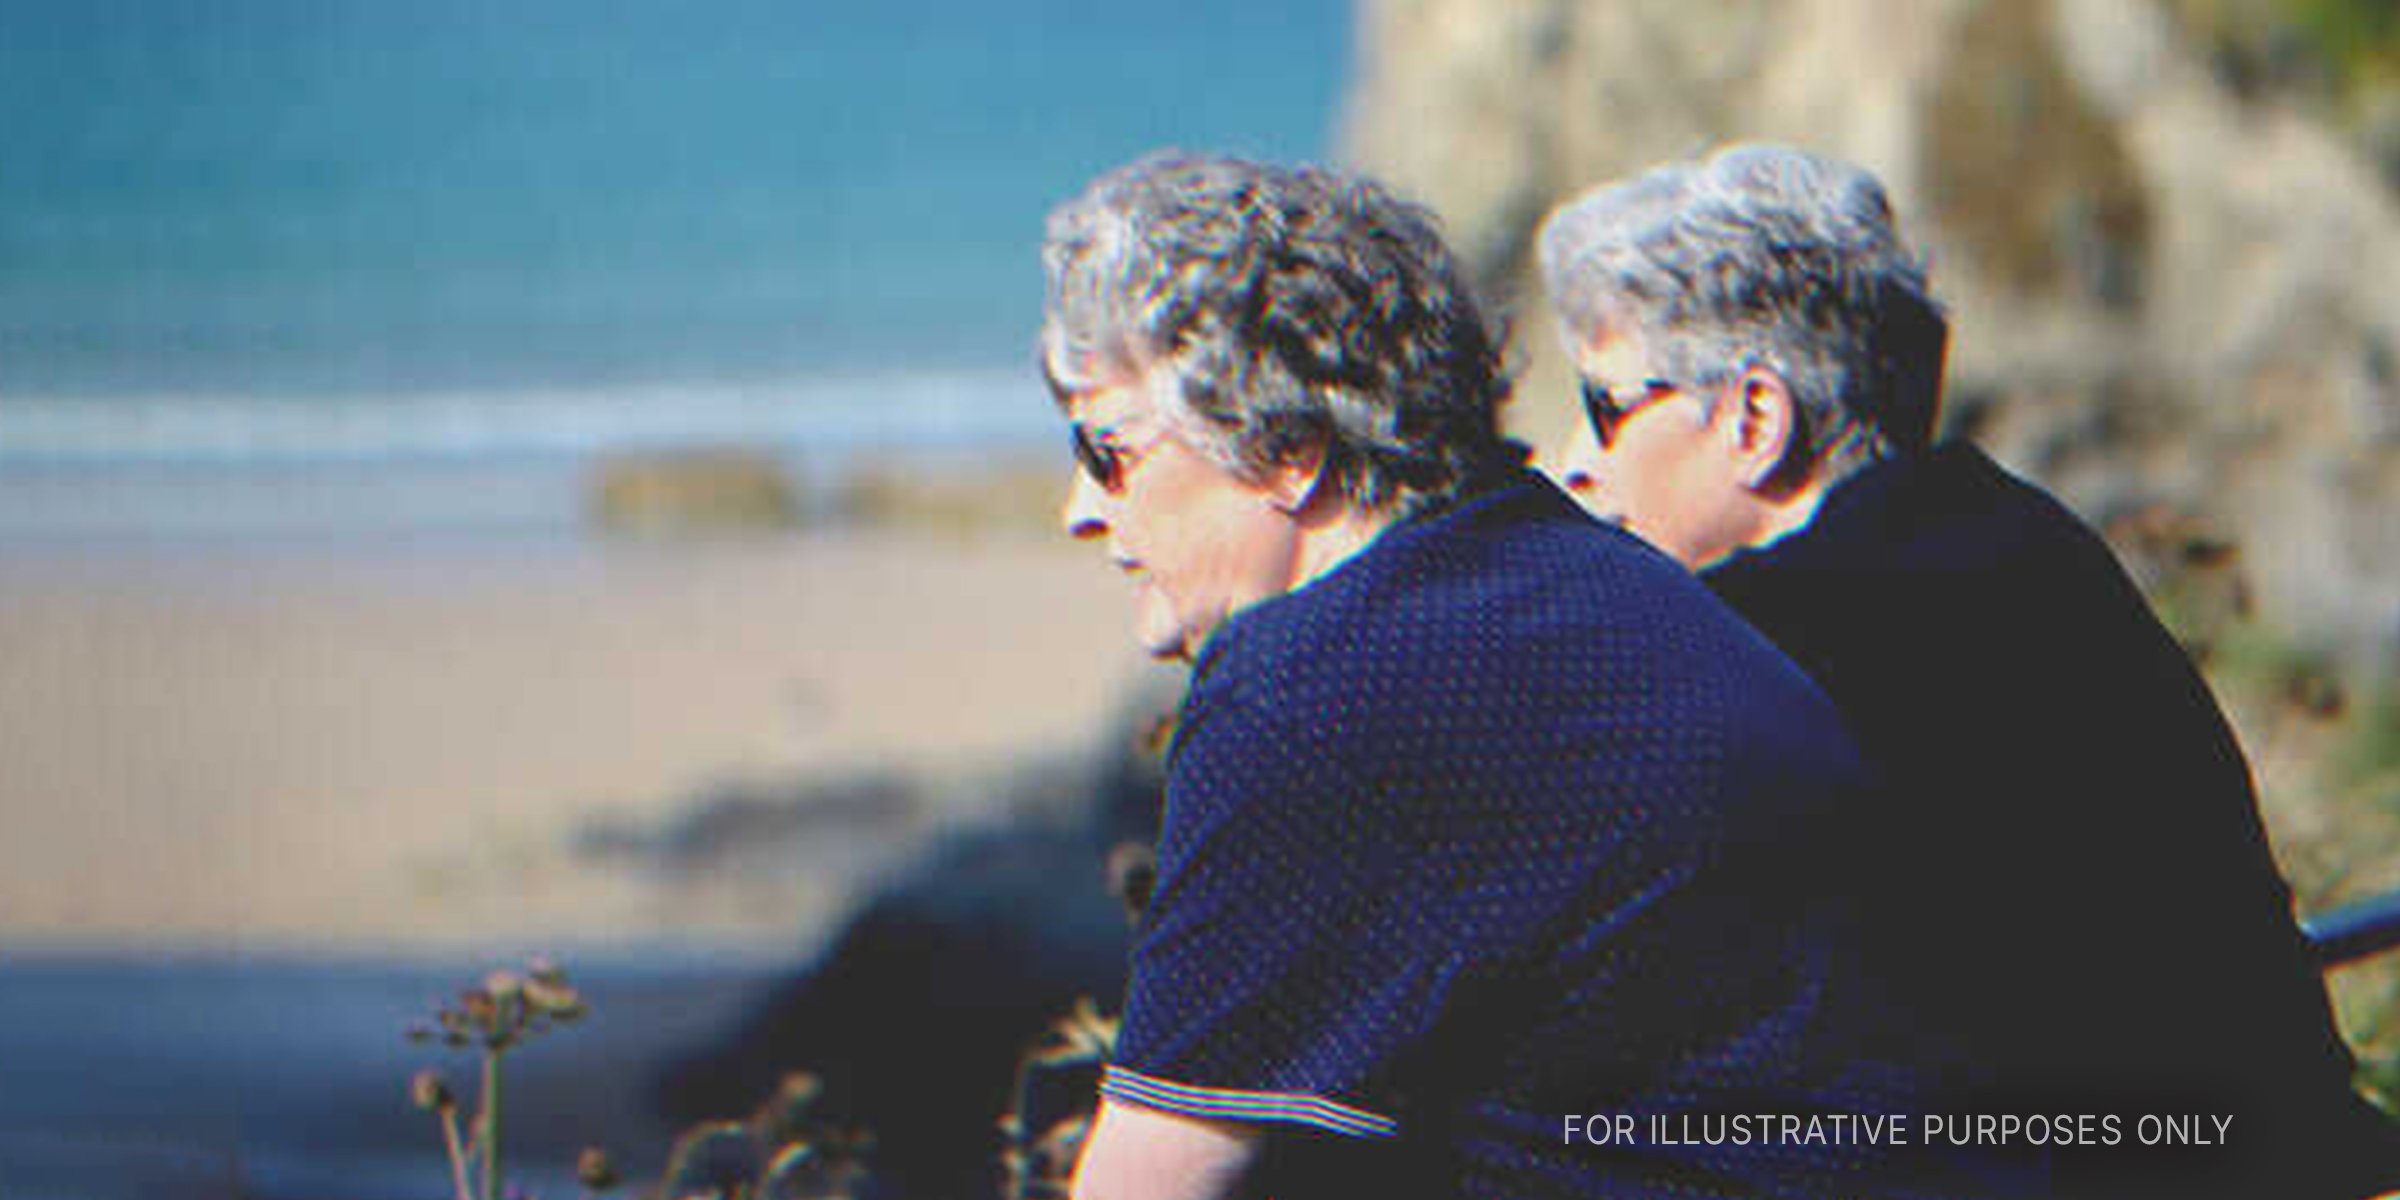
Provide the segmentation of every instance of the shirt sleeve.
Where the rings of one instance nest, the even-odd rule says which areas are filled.
[[[1101,1090],[1113,1099],[1205,1118],[1285,1123],[1352,1138],[1395,1136],[1403,1118],[1408,1061],[1429,1030],[1456,967],[1400,885],[1413,860],[1407,821],[1341,752],[1341,734],[1313,721],[1277,719],[1275,708],[1196,681],[1171,760],[1157,893],[1133,953],[1124,1029]]]

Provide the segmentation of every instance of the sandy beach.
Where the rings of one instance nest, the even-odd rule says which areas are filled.
[[[1145,668],[1124,638],[1125,598],[1089,550],[1031,532],[977,535],[850,529],[691,542],[542,537],[327,544],[192,542],[164,546],[10,550],[0,572],[0,936],[13,945],[228,951],[510,951],[624,942],[792,950],[876,870],[942,826],[978,819],[973,786],[892,813],[848,813],[800,870],[678,873],[576,852],[579,831],[661,829],[710,793],[877,775],[965,778],[1035,755],[1071,753],[1105,735],[1115,706]]]

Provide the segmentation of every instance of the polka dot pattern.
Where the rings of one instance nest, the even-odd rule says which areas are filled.
[[[1864,777],[1830,707],[1807,679],[1678,567],[1631,537],[1593,523],[1545,481],[1526,474],[1445,512],[1397,526],[1331,574],[1231,618],[1203,648],[1172,750],[1158,889],[1136,948],[1118,1065],[1164,1094],[1314,1098],[1397,1125],[1398,1137],[1373,1149],[1425,1165],[1414,1180],[1438,1195],[1862,1195],[1871,1155],[1857,1148],[1632,1149],[1561,1143],[1564,1114],[1880,1110],[1908,1096],[1909,1074],[1863,1053],[1872,1013],[1852,1001],[1836,875],[1841,821]]]

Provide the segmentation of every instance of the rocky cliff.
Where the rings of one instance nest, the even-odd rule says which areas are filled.
[[[1517,407],[1520,432],[1542,443],[1565,429],[1568,390],[1528,255],[1533,227],[1550,205],[1592,184],[1729,139],[1789,140],[1860,162],[1884,176],[1955,315],[1949,421],[2101,522],[2135,511],[2178,513],[2239,547],[2260,616],[2280,631],[2338,654],[2358,682],[2388,681],[2400,656],[2400,201],[2376,169],[2336,135],[2274,97],[2239,98],[2153,0],[1360,0],[1358,67],[1343,130],[1348,157],[1436,206],[1485,279],[1513,299],[1527,371]]]

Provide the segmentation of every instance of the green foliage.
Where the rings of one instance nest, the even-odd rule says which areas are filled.
[[[2359,1091],[2386,1112],[2400,1118],[2400,1047],[2394,1046],[2393,1014],[2400,1011],[2400,973],[2354,968],[2336,977],[2333,990],[2338,1018],[2346,1030],[2353,1030],[2358,1062],[2354,1083]]]
[[[2337,784],[2374,793],[2382,805],[2400,816],[2400,694],[2385,690],[2368,697],[2360,704],[2357,723],[2349,736],[2335,750],[2330,761]]]
[[[2400,77],[2400,7],[2387,0],[2281,0],[2280,7],[2317,53],[2330,65],[2337,83],[2348,90],[2379,80],[2390,81]]]
[[[2387,0],[2168,0],[2168,7],[2234,85],[2245,92],[2274,91],[2311,93],[2338,105],[2356,102],[2363,91],[2382,85],[2400,85],[2400,7]]]

